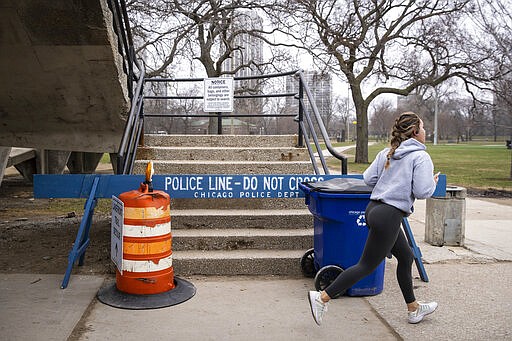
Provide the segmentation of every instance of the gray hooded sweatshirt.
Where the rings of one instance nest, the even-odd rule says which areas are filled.
[[[390,148],[386,148],[378,153],[377,157],[363,174],[364,180],[367,185],[373,187],[371,198],[373,200],[378,200],[395,207],[408,214],[412,213],[415,199],[424,199],[429,197],[434,193],[436,186],[433,176],[433,164],[429,155],[426,151],[426,146],[414,138],[411,138],[402,142],[396,150],[390,161],[390,165],[388,169],[384,169],[388,152]]]

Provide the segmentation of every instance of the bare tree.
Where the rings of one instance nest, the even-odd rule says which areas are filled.
[[[170,106],[170,110],[174,112],[184,116],[177,119],[181,127],[179,131],[185,134],[190,133],[192,122],[192,116],[197,113],[202,113],[202,108],[201,104],[196,100],[178,99],[173,102]],[[190,91],[184,94],[185,96],[189,96],[193,95],[196,91]]]
[[[133,0],[128,2],[128,6],[134,32],[140,45],[137,51],[147,62],[148,76],[169,75],[176,71],[178,65],[187,65],[183,62],[188,60],[192,74],[199,63],[207,77],[219,77],[223,75],[234,75],[243,70],[251,70],[251,73],[260,74],[273,67],[276,62],[286,60],[288,56],[276,49],[266,60],[254,56],[248,49],[247,42],[249,35],[257,40],[262,31],[259,15],[264,16],[266,11],[271,10],[272,5],[252,0]],[[208,132],[213,133],[217,130],[216,119],[211,119]]]
[[[476,0],[472,16],[473,20],[484,34],[480,37],[481,44],[489,49],[496,49],[497,53],[493,54],[490,60],[491,65],[495,68],[501,77],[498,77],[491,82],[490,89],[493,94],[493,103],[494,107],[491,114],[494,131],[495,141],[497,135],[497,131],[500,127],[512,139],[512,28],[512,10],[510,7],[510,2],[506,0]],[[511,157],[510,178],[512,180],[512,159]]]
[[[374,108],[373,114],[370,120],[370,129],[377,137],[377,139],[388,140],[389,135],[392,129],[393,124],[397,114],[395,109],[391,101],[383,101],[376,104]]]
[[[436,106],[438,109],[438,129],[437,133],[439,137],[446,137],[458,130],[463,130],[464,125],[462,121],[453,120],[447,116],[454,116],[455,105],[466,104],[468,103],[459,100],[463,97],[456,92],[461,90],[459,84],[455,84],[454,79],[449,79],[434,88],[428,85],[420,86],[413,91],[406,97],[398,97],[397,108],[398,112],[413,111],[417,113],[422,117],[427,135],[430,141],[434,141],[436,113]],[[458,123],[462,126],[456,128],[445,124],[450,119],[452,124]]]
[[[439,135],[443,138],[449,142],[454,142],[459,143],[461,138],[465,133],[465,123],[460,106],[460,101],[455,100],[450,98],[449,100],[443,102],[439,105],[442,109],[441,114],[439,118]]]
[[[340,139],[344,141],[347,139],[347,125],[350,124],[350,119],[349,100],[347,97],[343,97],[338,95],[333,95],[333,106],[332,110],[334,115],[339,122],[338,126]]]
[[[388,93],[406,96],[419,87],[425,85],[436,86],[453,77],[459,77],[465,80],[482,79],[482,74],[476,74],[476,67],[488,59],[489,50],[480,50],[471,43],[470,37],[465,30],[463,9],[469,6],[470,0],[439,1],[415,0],[392,1],[386,0],[320,0],[316,1],[304,0],[282,0],[283,9],[290,9],[287,16],[282,14],[274,18],[274,27],[291,38],[279,45],[306,49],[318,63],[323,63],[348,81],[356,112],[357,122],[357,144],[355,161],[359,163],[368,163],[368,107],[377,96]]]

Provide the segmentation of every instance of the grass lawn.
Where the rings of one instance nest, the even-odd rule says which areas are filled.
[[[477,189],[492,189],[512,191],[512,180],[510,180],[510,172],[512,155],[512,151],[506,148],[504,142],[494,142],[482,140],[478,142],[445,144],[441,143],[437,145],[427,143],[427,151],[431,156],[434,163],[435,170],[447,175],[448,184]],[[349,156],[349,160],[348,169],[349,173],[361,173],[367,168],[369,164],[354,164],[355,147],[345,151],[345,155]],[[369,161],[371,162],[379,151],[388,146],[388,143],[377,143],[369,147]],[[341,168],[340,161],[334,158],[328,158],[328,164],[330,168],[339,171]],[[345,142],[341,143],[332,143],[333,147],[346,146],[354,145],[354,142]],[[110,163],[109,154],[105,153],[101,161],[103,163]],[[322,143],[321,148],[326,148]]]
[[[506,148],[504,143],[494,144],[490,142],[485,143],[469,144],[439,144],[437,145],[427,144],[427,150],[433,160],[435,170],[447,175],[447,184],[473,188],[486,189],[490,188],[502,190],[512,191],[512,180],[510,180],[510,175],[512,151]],[[354,164],[355,147],[344,152],[349,156],[348,173],[362,173],[368,166],[368,164]],[[373,160],[378,152],[389,144],[379,143],[369,147],[369,162]],[[339,161],[331,158],[328,165],[334,169],[340,169]]]

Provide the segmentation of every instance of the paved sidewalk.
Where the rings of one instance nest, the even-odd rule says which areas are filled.
[[[465,247],[446,246],[440,247],[424,243],[425,229],[425,200],[418,200],[415,205],[415,213],[408,218],[416,241],[422,252],[426,271],[429,277],[429,283],[422,282],[414,266],[416,294],[418,300],[436,300],[440,304],[437,312],[418,325],[409,325],[403,321],[403,308],[401,294],[395,279],[396,260],[388,262],[385,277],[385,290],[383,294],[368,298],[369,302],[382,318],[405,340],[512,340],[510,328],[512,324],[512,291],[509,286],[512,281],[512,208],[510,199],[504,199],[502,205],[483,200],[466,198]]]
[[[417,242],[421,249],[423,254],[423,258],[426,263],[433,263],[454,260],[464,260],[470,262],[507,261],[512,261],[512,199],[502,199],[503,204],[499,204],[485,200],[470,198],[466,198],[466,214],[464,247],[455,247],[445,246],[441,247],[433,246],[424,242],[425,234],[425,212],[426,200],[420,200],[416,201],[414,214],[410,216],[409,221]]]
[[[60,289],[62,275],[34,274],[0,274],[0,339],[5,340],[66,340],[82,317],[90,303],[95,297],[97,291],[103,282],[103,278],[95,276],[72,276],[69,287],[64,290]]]
[[[417,299],[436,299],[440,304],[437,312],[416,326],[407,324],[405,310],[394,273],[396,265],[395,260],[387,261],[383,294],[371,297],[343,297],[333,301],[321,327],[315,326],[309,310],[306,294],[313,286],[313,280],[304,278],[254,277],[198,277],[188,278],[197,288],[197,295],[183,304],[168,308],[140,311],[116,309],[100,303],[93,297],[103,283],[113,279],[96,276],[72,276],[67,290],[58,289],[63,276],[31,274],[0,274],[0,334],[4,340],[135,340],[141,339],[206,340],[354,340],[430,340],[512,340],[512,334],[509,330],[512,323],[512,292],[509,285],[512,279],[512,207],[476,199],[468,198],[466,220],[466,247],[435,247],[424,243],[425,201],[418,201],[414,215],[409,219],[417,241],[422,251],[430,281],[425,283],[415,278]]]
[[[172,307],[150,310],[124,310],[107,306],[93,298],[104,279],[96,276],[72,276],[68,289],[59,289],[61,276],[51,275],[9,274],[0,276],[0,333],[3,340],[67,340],[69,335],[71,340],[257,340],[306,340],[319,339],[330,340],[339,339],[340,333],[348,339],[385,340],[397,340],[397,335],[379,317],[364,298],[346,298],[337,302],[342,309],[333,309],[329,316],[330,322],[319,328],[312,319],[306,297],[307,291],[313,286],[312,279],[294,279],[262,277],[197,277],[189,279],[196,287],[197,294],[187,302]]]

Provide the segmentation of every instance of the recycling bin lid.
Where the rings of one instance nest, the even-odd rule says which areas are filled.
[[[323,181],[313,182],[304,182],[303,185],[307,186],[311,191],[315,191],[331,193],[342,193],[351,194],[372,193],[372,187],[366,185],[363,179],[355,178],[339,177],[341,178],[335,178]]]

